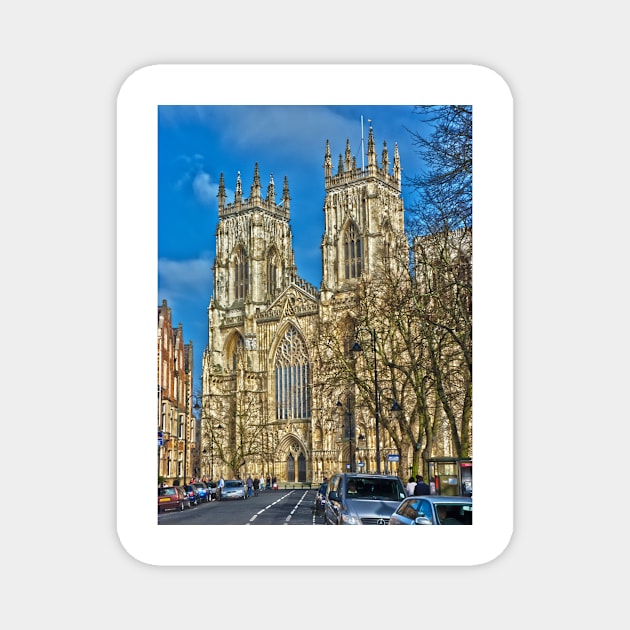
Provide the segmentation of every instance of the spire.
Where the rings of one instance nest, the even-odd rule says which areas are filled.
[[[376,161],[376,154],[375,150],[373,133],[373,129],[371,125],[371,120],[370,122],[370,126],[368,140],[368,168],[371,166],[377,166]]]
[[[256,161],[254,172],[254,178],[253,183],[250,189],[250,198],[254,200],[260,200],[261,194],[261,189],[258,163]]]
[[[282,202],[285,210],[288,213],[290,209],[290,199],[288,181],[288,179],[285,175],[284,179],[283,194]]]
[[[347,139],[345,153],[345,168],[346,172],[350,171],[352,167],[352,160],[350,144],[349,139]]]
[[[325,177],[332,177],[332,161],[331,157],[329,140],[326,140],[326,148],[324,168],[325,172]]]
[[[236,188],[235,193],[235,203],[239,203],[239,205],[242,201],[242,189],[241,176],[240,171],[238,171],[237,176]]]
[[[389,160],[387,146],[386,141],[383,142],[382,159],[382,168],[384,173],[387,174],[388,172],[389,164]]]
[[[342,154],[339,154],[338,169],[338,173],[336,174],[340,175],[344,173],[343,157]]]
[[[394,158],[394,163],[393,168],[394,172],[394,176],[396,180],[399,185],[401,184],[401,171],[400,160],[397,143],[395,143]]]
[[[275,205],[275,186],[273,178],[273,174],[271,174],[270,179],[267,190],[267,196],[266,198],[267,202],[271,203],[271,204]]]
[[[226,194],[224,180],[224,174],[220,172],[220,177],[219,188],[217,196],[219,200],[218,205],[219,211],[223,210],[225,206]]]

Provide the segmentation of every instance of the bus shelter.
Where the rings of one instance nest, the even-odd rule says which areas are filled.
[[[452,496],[472,496],[472,459],[467,458],[435,457],[428,460],[429,481],[435,484],[435,493],[439,495]]]

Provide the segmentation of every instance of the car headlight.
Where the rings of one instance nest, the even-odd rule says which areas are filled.
[[[359,519],[355,516],[351,514],[342,514],[341,517],[341,524],[353,525],[357,525],[361,524]]]

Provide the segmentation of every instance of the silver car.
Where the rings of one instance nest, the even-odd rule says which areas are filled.
[[[334,475],[329,481],[324,509],[324,518],[325,524],[339,525],[387,525],[391,515],[406,495],[404,486],[398,476],[384,475],[375,475],[355,473],[342,473]]]
[[[225,480],[223,489],[220,495],[220,500],[239,499],[246,499],[245,488],[243,481],[239,479],[240,480]]]
[[[472,516],[473,512],[472,497],[433,495],[425,495],[421,496],[411,496],[402,501],[390,518],[389,525],[472,525]]]

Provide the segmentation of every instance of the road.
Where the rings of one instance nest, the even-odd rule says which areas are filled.
[[[322,516],[312,511],[316,493],[316,489],[294,489],[262,492],[245,500],[214,501],[209,503],[203,503],[181,512],[177,511],[158,514],[158,525],[323,525]]]

